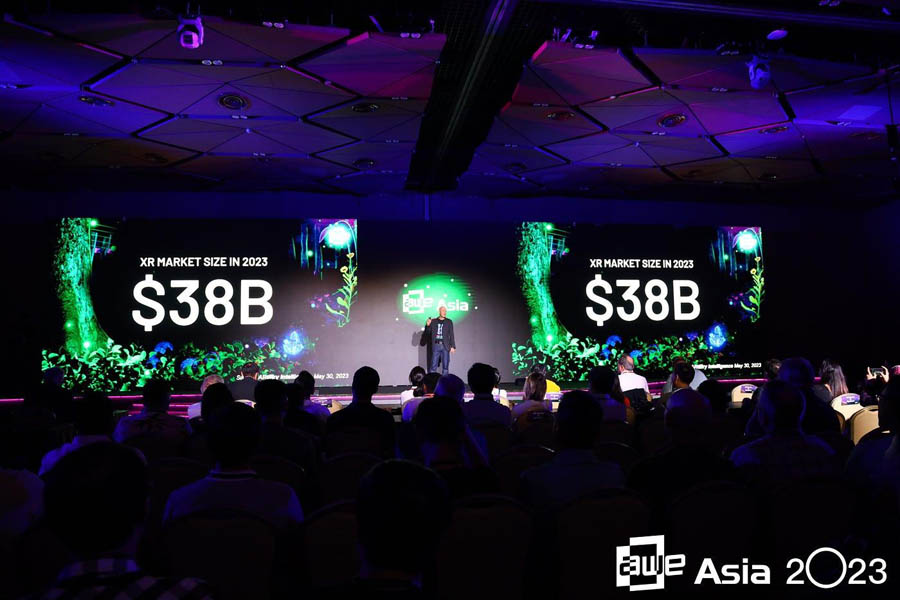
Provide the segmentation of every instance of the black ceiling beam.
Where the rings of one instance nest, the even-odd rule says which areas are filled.
[[[548,36],[546,16],[550,6],[517,0],[460,0],[445,3],[441,26],[447,37],[436,72],[406,184],[407,189],[426,191],[454,189],[457,185],[458,177],[468,169],[476,147],[485,139],[496,115],[511,96],[521,76],[523,64]]]

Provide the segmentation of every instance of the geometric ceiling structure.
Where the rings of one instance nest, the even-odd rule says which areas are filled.
[[[722,184],[768,189],[796,182],[817,182],[883,189],[898,177],[896,139],[888,130],[900,115],[891,105],[893,97],[900,106],[900,81],[889,71],[874,72],[870,67],[781,55],[770,58],[771,81],[757,90],[751,85],[746,56],[687,49],[634,48],[630,51],[546,41],[527,64],[511,100],[497,116],[485,141],[478,148],[470,170],[500,169],[538,187],[540,193],[598,193],[639,186],[686,183]]]

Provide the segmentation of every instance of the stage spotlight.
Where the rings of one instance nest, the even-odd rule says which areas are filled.
[[[748,229],[741,232],[736,236],[734,243],[737,248],[742,252],[747,253],[755,252],[758,246],[759,242],[757,234],[753,231]]]
[[[179,15],[178,20],[179,22],[177,32],[180,45],[184,48],[189,49],[196,49],[203,45],[204,37],[204,29],[200,15],[193,16],[187,16]]]
[[[750,83],[753,89],[762,89],[769,85],[771,78],[771,70],[768,58],[756,56],[753,56],[750,62],[746,63],[747,64]]]

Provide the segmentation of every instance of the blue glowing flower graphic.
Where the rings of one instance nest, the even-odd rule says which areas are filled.
[[[714,324],[707,333],[707,341],[710,348],[717,351],[723,348],[727,342],[727,331],[723,324]]]
[[[301,334],[296,330],[292,330],[282,341],[282,348],[285,354],[289,356],[296,356],[302,353],[305,347]]]
[[[180,368],[182,372],[197,365],[199,361],[195,358],[185,358],[180,364]]]
[[[689,332],[685,334],[685,336],[688,340],[692,341],[696,340],[699,336],[700,335],[696,332]]]
[[[147,360],[147,361],[151,366],[155,368],[158,364],[159,362],[159,358],[155,354],[151,354],[151,355]]]
[[[617,335],[613,335],[608,337],[606,341],[606,345],[610,346],[614,346],[620,343],[622,343],[622,338]]]
[[[636,359],[640,358],[643,354],[643,351],[639,350],[633,350],[628,354],[633,358],[631,359]]]
[[[161,341],[155,346],[154,351],[155,353],[163,355],[169,350],[173,350],[174,348],[171,342],[165,341]]]

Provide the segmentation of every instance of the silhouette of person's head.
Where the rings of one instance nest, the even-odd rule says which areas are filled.
[[[449,397],[461,404],[464,400],[465,388],[464,382],[457,376],[450,374],[441,376],[436,385],[434,395]]]
[[[766,384],[761,391],[757,408],[757,417],[761,426],[766,433],[794,433],[799,431],[801,420],[805,410],[805,397],[798,387],[786,381],[776,380]],[[784,373],[784,369],[791,359],[788,359],[782,366],[781,373]]]
[[[494,387],[495,379],[494,367],[483,363],[474,363],[468,371],[467,376],[469,386],[473,394],[491,394]]]
[[[380,378],[378,372],[370,366],[363,366],[354,373],[352,384],[353,402],[371,403],[372,397],[377,393],[380,382]]]
[[[665,425],[673,441],[677,444],[694,444],[703,443],[711,425],[712,413],[709,400],[699,392],[692,389],[682,389],[670,397],[666,405],[665,420]]]
[[[547,382],[545,376],[539,373],[530,373],[526,379],[523,389],[523,400],[527,401],[530,400],[539,402],[543,402],[546,395],[547,387]]]
[[[148,493],[147,468],[135,450],[110,442],[100,442],[85,446],[62,457],[51,470],[44,475],[45,487],[44,492],[45,516],[50,529],[76,557],[82,558],[115,555],[133,555],[136,551],[138,535],[144,520]]]
[[[110,435],[113,429],[113,410],[111,401],[105,394],[97,392],[88,392],[84,397],[74,402],[73,406],[76,432],[80,435]]]
[[[595,394],[611,394],[617,382],[617,377],[615,372],[608,367],[602,366],[596,366],[591,369],[588,376],[590,391]]]
[[[201,404],[201,417],[204,421],[208,421],[212,414],[220,408],[234,401],[233,395],[225,383],[214,383],[206,388],[202,395]]]
[[[152,379],[147,381],[142,390],[142,399],[145,410],[156,412],[164,412],[168,410],[170,401],[171,387],[168,382],[160,379]]]
[[[426,395],[430,394],[434,394],[438,383],[441,377],[441,373],[430,372],[425,375],[423,382],[424,391]]]
[[[815,376],[813,365],[807,359],[800,357],[792,357],[783,361],[778,372],[778,380],[790,383],[799,388],[807,388],[813,385]]]
[[[730,396],[730,392],[726,386],[717,380],[711,379],[707,379],[699,385],[697,391],[708,399],[713,413],[719,414],[727,412],[731,400]]]
[[[201,396],[209,386],[218,383],[224,383],[224,379],[221,375],[213,374],[205,377],[201,383],[200,388]]]
[[[209,419],[208,446],[219,467],[225,469],[235,469],[245,467],[259,444],[260,436],[260,418],[257,412],[249,406],[240,402],[231,402],[213,413]]]
[[[562,448],[575,449],[587,449],[592,448],[603,420],[603,410],[599,402],[588,392],[580,390],[576,390],[565,393],[560,401],[556,418],[556,436],[558,445]]]
[[[673,371],[674,377],[673,384],[676,389],[680,389],[689,387],[695,376],[695,371],[692,365],[686,361],[682,360],[674,365]]]
[[[389,460],[376,465],[361,479],[357,501],[357,522],[361,560],[361,577],[378,579],[383,573],[400,574],[410,581],[416,580],[433,565],[442,531],[449,520],[449,503],[446,485],[436,473],[418,464],[401,460]],[[385,515],[395,511],[402,506],[402,519],[386,519]]]
[[[895,377],[883,388],[880,397],[878,414],[880,427],[889,431],[896,437],[900,436],[900,378]]]
[[[312,374],[304,370],[299,373],[294,382],[296,384],[300,387],[304,400],[309,399],[315,392],[315,379]]]
[[[284,414],[287,407],[287,393],[286,384],[279,380],[270,379],[259,382],[256,386],[254,392],[255,407],[262,417],[268,419],[280,419]]]

